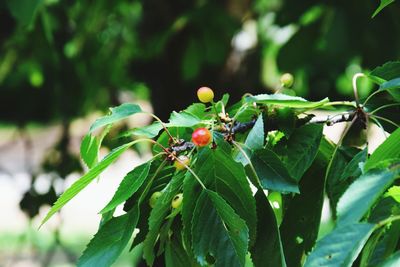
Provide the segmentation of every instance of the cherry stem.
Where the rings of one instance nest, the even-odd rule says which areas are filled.
[[[196,179],[203,189],[207,189],[203,182],[201,180],[191,168],[184,162],[177,157],[171,154],[173,157],[173,159],[177,161],[185,167],[195,178]]]
[[[150,179],[145,188],[143,192],[144,192],[140,197],[138,201],[139,204],[141,204],[143,200],[143,199],[147,194],[147,193],[150,188],[149,188],[151,185],[153,181],[158,174],[164,167],[167,162],[167,159],[165,159],[160,165],[154,173],[152,177]]]
[[[364,100],[363,106],[365,106],[370,99],[377,94],[384,91],[380,90],[376,90],[376,91],[369,95],[365,101]]]
[[[371,115],[372,115],[380,110],[384,109],[389,107],[398,106],[400,105],[400,103],[394,103],[392,104],[383,105],[383,106],[377,108],[369,113]]]
[[[340,105],[345,106],[351,106],[356,108],[357,107],[356,103],[353,102],[355,101],[332,101],[334,102],[329,102],[324,104],[323,107],[328,106],[335,106],[339,105],[340,107]]]
[[[173,142],[177,142],[176,141],[175,137],[173,137],[165,125],[159,117],[152,113],[148,112],[145,112],[143,113],[151,116],[159,122],[165,131],[172,140]]]
[[[361,77],[366,77],[366,75],[362,73],[357,73],[353,76],[352,80],[353,90],[356,103],[357,107],[359,107],[360,106],[358,93],[357,84],[357,79]]]
[[[378,120],[379,119],[377,119],[372,116],[370,117],[372,121],[373,120],[382,131],[384,136],[385,136],[386,139],[388,137],[387,133],[384,129],[384,128]]]
[[[216,108],[216,104],[212,99],[211,104],[212,106],[216,115],[217,119],[220,124],[222,124],[222,122],[219,116],[218,112]]]
[[[371,118],[374,118],[382,120],[387,122],[398,128],[400,127],[400,125],[399,125],[392,121],[384,117],[383,117],[376,115],[371,115]]]
[[[343,140],[346,135],[357,118],[355,115],[351,122],[347,125],[342,134],[337,144],[336,145],[331,157],[328,164],[325,174],[325,181],[326,183],[329,174],[332,167],[333,161],[335,156],[337,152],[339,147],[340,147]]]
[[[377,223],[375,227],[375,230],[388,224],[393,222],[394,221],[400,220],[400,215],[395,215],[397,216],[392,216],[385,219]]]
[[[248,162],[251,169],[251,170],[255,176],[256,177],[258,177],[257,173],[250,159],[246,153],[240,145],[239,143],[233,140],[232,142],[238,149],[242,154],[244,157]],[[258,183],[257,187],[262,188],[260,183],[259,182],[257,178]]]

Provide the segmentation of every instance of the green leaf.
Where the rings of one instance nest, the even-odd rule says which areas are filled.
[[[366,162],[364,166],[364,170],[367,171],[372,168],[377,164],[385,159],[398,158],[400,157],[400,128],[398,128],[374,151],[370,157]]]
[[[288,141],[287,148],[287,157],[284,161],[287,167],[290,174],[295,180],[299,181],[305,172],[312,164],[316,156],[321,142],[323,126],[315,124],[308,124],[294,130]]]
[[[300,182],[300,194],[295,195],[287,205],[280,228],[282,242],[285,254],[287,265],[291,267],[301,266],[302,260],[305,254],[311,251],[317,239],[321,218],[322,209],[324,200],[325,172],[326,166],[325,162],[316,161],[305,174],[303,178]]]
[[[181,222],[179,221],[172,226],[172,232],[169,239],[166,243],[165,250],[165,267],[185,267],[198,266],[195,261],[195,259],[190,257],[182,244],[182,231]]]
[[[393,97],[395,99],[398,101],[400,101],[400,89],[399,91],[400,85],[400,78],[396,78],[383,83],[382,83],[379,89],[379,90],[384,91],[388,91]],[[400,76],[400,73],[399,74]]]
[[[36,15],[37,11],[42,4],[43,0],[7,0],[7,4],[11,14],[17,19],[20,24],[24,26],[28,25],[32,23]]]
[[[356,223],[337,228],[320,240],[317,243],[314,249],[307,258],[304,267],[313,267],[318,266],[331,267],[335,267],[339,266],[344,267],[350,267],[358,255],[374,229],[375,225],[367,223]]]
[[[195,103],[193,104],[192,104],[183,111],[187,113],[188,113],[198,118],[199,118],[203,119],[206,113],[206,105],[202,103]]]
[[[353,181],[361,175],[361,170],[358,165],[360,163],[365,161],[367,154],[367,148],[360,152],[358,149],[350,147],[344,147],[339,147],[331,161],[331,165],[327,177],[327,184],[326,189],[330,202],[333,214],[336,216],[336,209],[337,203],[339,199],[350,185]]]
[[[80,258],[77,265],[81,267],[87,267],[91,266],[102,267],[102,266],[107,267],[112,265],[119,256],[129,241],[136,226],[139,216],[139,209],[137,205],[136,207],[126,214],[111,219],[101,227],[90,242]]]
[[[214,150],[208,148],[204,148],[199,152],[194,171],[202,180],[206,187],[217,192],[220,196],[224,198],[240,217],[245,220],[249,229],[250,237],[250,245],[254,242],[256,235],[256,217],[257,219],[255,201],[243,167],[240,163],[235,162],[230,155],[222,149],[218,147]]]
[[[184,180],[183,187],[183,195],[191,197],[184,197],[183,200],[181,214],[182,212],[183,232],[183,242],[186,248],[191,248],[192,248],[192,236],[191,229],[192,225],[193,211],[194,211],[200,195],[202,191],[200,184],[196,181],[192,175],[187,175]],[[187,253],[193,253],[191,249],[189,249]],[[193,255],[190,256],[194,257]]]
[[[398,86],[399,81],[398,81],[400,74],[400,61],[395,61],[391,62],[388,62],[383,65],[376,68],[371,72],[368,76],[371,80],[380,85],[380,90],[386,90],[398,101],[400,101],[400,91],[395,89],[399,87]]]
[[[379,90],[387,90],[396,89],[400,88],[400,78],[396,78],[385,82],[380,86]],[[400,73],[399,74],[400,76]]]
[[[166,124],[167,127],[191,127],[201,123],[201,119],[200,119],[196,116],[190,113],[184,111],[180,112],[179,113],[174,111],[171,115],[169,122],[169,123]]]
[[[379,13],[387,6],[395,1],[396,0],[381,0],[380,3],[380,4],[376,10],[374,12],[372,16],[373,19],[378,13]]]
[[[387,170],[380,170],[374,169],[360,176],[356,181],[352,183],[339,200],[337,207],[338,225],[345,225],[357,222],[361,219],[377,200],[393,182],[397,178],[397,173]]]
[[[126,137],[132,135],[140,136],[144,136],[149,138],[153,138],[156,137],[163,128],[161,124],[157,121],[149,125],[142,127],[129,130],[120,135],[120,137]]]
[[[247,137],[245,142],[245,146],[253,150],[258,150],[263,148],[264,144],[265,137],[264,136],[264,126],[262,114],[260,114],[255,124],[251,130],[250,131]]]
[[[110,108],[111,112],[111,114],[98,118],[91,126],[89,132],[91,133],[97,129],[104,126],[114,123],[134,114],[142,112],[142,110],[139,105],[129,103],[125,103],[121,105],[116,107]]]
[[[393,197],[384,195],[368,214],[368,221],[372,223],[378,223],[383,220],[387,219],[388,217],[396,215],[400,215],[400,205]]]
[[[400,61],[392,61],[390,62],[386,62],[384,65],[377,67],[373,70],[371,72],[369,76],[370,78],[377,77],[379,81],[380,80],[379,84],[383,83],[383,82],[391,80],[399,77],[400,71]]]
[[[263,149],[255,152],[252,156],[251,160],[261,184],[264,189],[273,190],[286,193],[290,192],[299,193],[297,183],[290,175],[285,166],[274,152],[268,149]]]
[[[399,240],[400,228],[400,221],[395,221],[389,225],[385,228],[380,228],[376,231],[374,233],[368,241],[363,250],[360,266],[376,266],[385,259],[389,257],[396,249],[397,244]]]
[[[381,264],[377,267],[395,267],[400,266],[400,251],[397,251],[397,252],[393,254],[386,260]]]
[[[147,177],[149,173],[150,168],[152,161],[147,162],[138,166],[128,173],[121,182],[118,188],[113,197],[110,201],[99,213],[103,214],[115,208],[122,203],[128,199],[132,194],[136,192],[143,183]]]
[[[368,153],[368,148],[366,147],[365,149],[356,154],[346,166],[343,171],[340,177],[340,181],[342,181],[346,180],[351,177],[358,177],[362,174],[361,173],[360,163],[362,163],[366,161]]]
[[[279,230],[275,216],[274,212],[267,198],[262,190],[258,190],[255,196],[257,207],[257,237],[254,245],[251,250],[251,256],[253,263],[255,267],[261,267],[266,266],[267,262],[269,266],[282,267],[286,266],[285,257],[283,251]]]
[[[80,152],[82,158],[86,165],[90,168],[91,168],[97,163],[98,159],[98,154],[99,144],[98,139],[90,134],[87,134],[83,139],[81,143]]]
[[[262,115],[261,113],[255,124],[251,130],[250,131],[246,139],[243,149],[248,156],[250,158],[251,158],[252,150],[258,150],[263,148],[264,144],[265,137],[264,136],[264,125]],[[239,152],[237,155],[235,161],[240,162],[245,166],[248,164],[248,161],[243,154],[244,153]]]
[[[389,189],[387,193],[385,193],[384,197],[392,197],[396,202],[400,203],[400,186],[394,186],[390,188]]]
[[[271,104],[285,107],[298,108],[305,108],[309,109],[312,108],[316,108],[322,106],[330,100],[327,98],[317,102],[311,102],[306,100],[306,99],[299,97],[286,95],[284,94],[259,94],[261,95],[251,96],[246,98],[246,102],[254,102],[266,104]]]
[[[57,200],[53,205],[50,210],[42,221],[40,227],[48,220],[59,210],[75,196],[83,189],[102,172],[120,156],[124,152],[131,146],[137,142],[135,141],[128,143],[114,149],[103,159],[95,166],[91,169],[84,175],[70,186]]]
[[[201,194],[194,211],[192,222],[193,250],[197,260],[202,265],[207,265],[208,254],[215,258],[215,267],[225,266],[228,267],[244,266],[248,245],[249,234],[248,229],[245,223],[235,212],[221,196],[214,192],[209,190],[204,190]]]
[[[182,185],[184,175],[183,171],[173,176],[171,180],[163,191],[163,193],[152,210],[148,221],[149,229],[143,244],[143,256],[146,261],[148,265],[152,265],[154,261],[155,257],[154,252],[154,246],[156,245],[160,230],[164,222],[165,218],[171,210],[171,202],[174,196],[179,193]]]

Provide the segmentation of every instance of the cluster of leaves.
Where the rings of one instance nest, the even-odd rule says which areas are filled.
[[[59,198],[44,219],[43,224],[129,148],[139,142],[151,142],[154,157],[126,174],[110,202],[100,211],[102,218],[99,229],[88,245],[78,263],[79,266],[110,266],[134,236],[131,248],[142,246],[144,259],[149,266],[160,260],[167,266],[349,266],[356,263],[362,266],[376,265],[395,266],[400,262],[400,253],[393,253],[398,249],[400,233],[400,187],[394,184],[400,174],[400,129],[396,129],[370,156],[365,143],[362,149],[342,144],[343,137],[336,146],[323,135],[323,124],[311,115],[314,109],[332,109],[337,105],[350,107],[349,116],[343,116],[343,121],[350,121],[352,130],[364,131],[365,116],[379,123],[380,118],[367,109],[369,97],[361,105],[358,99],[354,102],[331,102],[327,99],[311,102],[299,97],[280,94],[245,95],[240,102],[228,106],[228,95],[210,106],[200,103],[193,104],[181,112],[173,112],[167,124],[158,120],[149,126],[124,132],[120,135],[141,137],[115,148],[102,160],[98,161],[98,151],[103,138],[114,123],[142,111],[138,105],[126,103],[111,109],[109,114],[96,120],[82,143],[81,156],[90,169]],[[396,102],[400,100],[397,90],[400,86],[400,62],[391,62],[375,70],[367,77],[380,86],[373,95],[388,92]],[[333,230],[317,241],[325,194],[329,196],[335,225]],[[210,129],[213,140],[209,145],[198,147],[189,145],[193,130],[201,127]],[[170,162],[178,160],[178,155],[186,155],[190,160],[183,164],[185,168],[175,168]],[[177,194],[183,194],[182,205],[170,206]],[[123,204],[126,214],[113,217],[116,207]],[[148,204],[154,192],[161,192],[158,199]],[[100,135],[93,134],[104,127]],[[388,108],[394,105],[386,105],[379,108]]]

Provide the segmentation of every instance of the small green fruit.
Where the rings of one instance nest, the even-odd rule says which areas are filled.
[[[180,207],[182,204],[183,199],[183,195],[184,194],[180,193],[176,195],[175,196],[172,201],[171,204],[172,208],[176,209]]]
[[[204,103],[208,103],[212,101],[214,97],[214,93],[212,89],[208,87],[202,87],[198,89],[197,94],[199,100]]]
[[[185,165],[188,166],[190,163],[190,158],[184,155],[181,155],[175,160],[174,165],[176,169],[177,170],[179,171],[184,169],[186,168]]]
[[[162,192],[157,191],[153,193],[149,200],[149,204],[151,208],[155,208],[154,207],[159,198],[161,197],[162,193]]]
[[[293,85],[294,81],[294,79],[293,75],[289,73],[286,73],[282,75],[280,79],[281,85],[284,87],[289,88]]]

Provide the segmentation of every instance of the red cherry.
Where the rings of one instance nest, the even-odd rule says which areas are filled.
[[[192,141],[195,145],[200,147],[208,145],[211,141],[212,137],[210,131],[206,128],[199,128],[195,130],[192,135]]]

